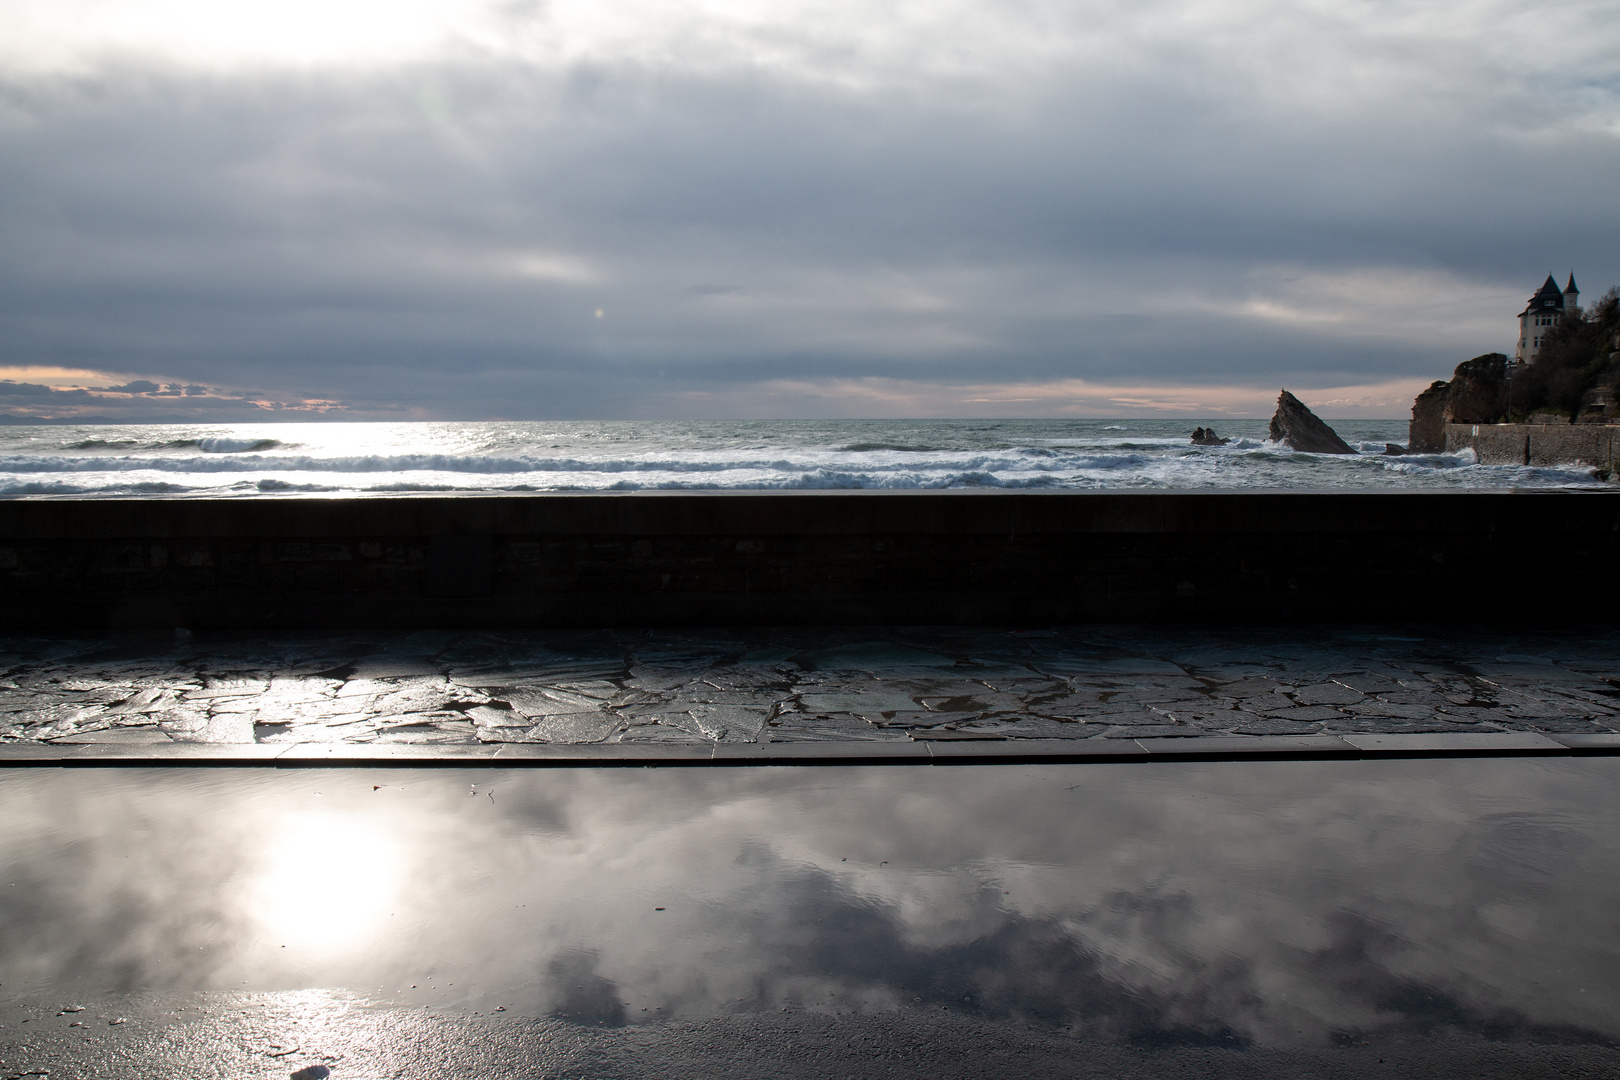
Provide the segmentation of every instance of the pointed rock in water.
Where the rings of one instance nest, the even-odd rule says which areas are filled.
[[[1329,427],[1289,392],[1282,390],[1279,397],[1277,410],[1270,423],[1269,434],[1272,440],[1288,446],[1297,451],[1334,454],[1354,454],[1354,450]]]
[[[1198,426],[1192,434],[1191,439],[1192,443],[1198,445],[1218,446],[1227,444],[1230,440],[1218,436],[1212,429],[1206,429]]]

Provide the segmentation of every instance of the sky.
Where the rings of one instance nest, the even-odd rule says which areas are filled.
[[[1575,276],[1588,301],[1620,280],[1620,24],[1609,1],[1159,0],[1054,3],[1024,0],[0,0],[0,416],[130,420],[1268,416],[1283,386],[1329,417],[1407,417],[1414,393],[1480,352],[1512,350],[1518,310],[1549,273]]]

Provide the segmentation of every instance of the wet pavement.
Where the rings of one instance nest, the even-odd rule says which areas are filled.
[[[465,1075],[520,1078],[903,1077],[1620,1077],[1620,828],[1620,632],[1356,626],[1271,628],[837,629],[312,635],[171,640],[7,639],[0,646],[0,764],[145,764],[147,768],[0,768],[0,1078],[394,1078]],[[931,769],[829,763],[865,759],[935,763]],[[697,770],[656,765],[701,760],[745,767]],[[333,766],[324,769],[234,768],[239,763]]]
[[[654,750],[847,745],[875,754],[917,744],[972,743],[988,754],[996,743],[1152,748],[1198,737],[1340,737],[1365,748],[1390,735],[1429,745],[1540,735],[1571,745],[1620,746],[1620,632],[1608,627],[1536,632],[1474,627],[1092,628],[1026,629],[887,628],[596,632],[440,632],[140,641],[95,639],[3,639],[0,650],[0,757],[33,744],[167,749],[193,746],[460,749],[518,744],[601,748],[600,754],[634,755]]]
[[[142,1080],[153,1076],[281,1079],[322,1069],[338,1080],[459,1076],[528,1078],[751,1077],[1606,1077],[1620,1075],[1620,758],[1170,762],[1158,767],[1087,765],[689,769],[0,769],[0,973],[0,1075]]]

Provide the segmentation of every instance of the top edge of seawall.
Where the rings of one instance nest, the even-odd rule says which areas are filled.
[[[1611,492],[1553,490],[1375,491],[1315,490],[1000,491],[905,489],[796,492],[770,491],[677,491],[529,493],[416,493],[361,497],[269,498],[56,499],[9,502],[0,507],[0,539],[220,536],[388,536],[577,534],[744,536],[883,533],[918,535],[1030,533],[1440,533],[1465,534],[1620,533],[1620,500]]]
[[[264,492],[235,495],[208,495],[148,493],[125,495],[38,494],[0,495],[0,503],[57,504],[162,504],[185,503],[234,504],[273,503],[412,502],[443,500],[496,501],[619,499],[643,500],[702,499],[1002,499],[1028,498],[1085,500],[1226,499],[1260,498],[1277,499],[1463,499],[1506,496],[1603,498],[1620,495],[1620,484],[1611,489],[1502,487],[1449,489],[1326,488],[1161,488],[1137,489],[999,488],[671,489],[517,491]]]

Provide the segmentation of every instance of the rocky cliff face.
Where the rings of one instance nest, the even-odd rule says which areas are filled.
[[[1458,365],[1450,381],[1437,381],[1415,398],[1409,430],[1409,448],[1412,453],[1432,453],[1444,450],[1444,426],[1448,423],[1496,423],[1506,415],[1508,400],[1507,357],[1499,352],[1482,355]]]
[[[1277,410],[1270,424],[1270,438],[1299,451],[1336,454],[1350,454],[1356,452],[1327,425],[1290,393],[1283,389],[1279,396]]]
[[[1409,428],[1408,448],[1411,453],[1432,453],[1444,451],[1444,421],[1445,402],[1450,383],[1443,380],[1436,380],[1414,400]]]

